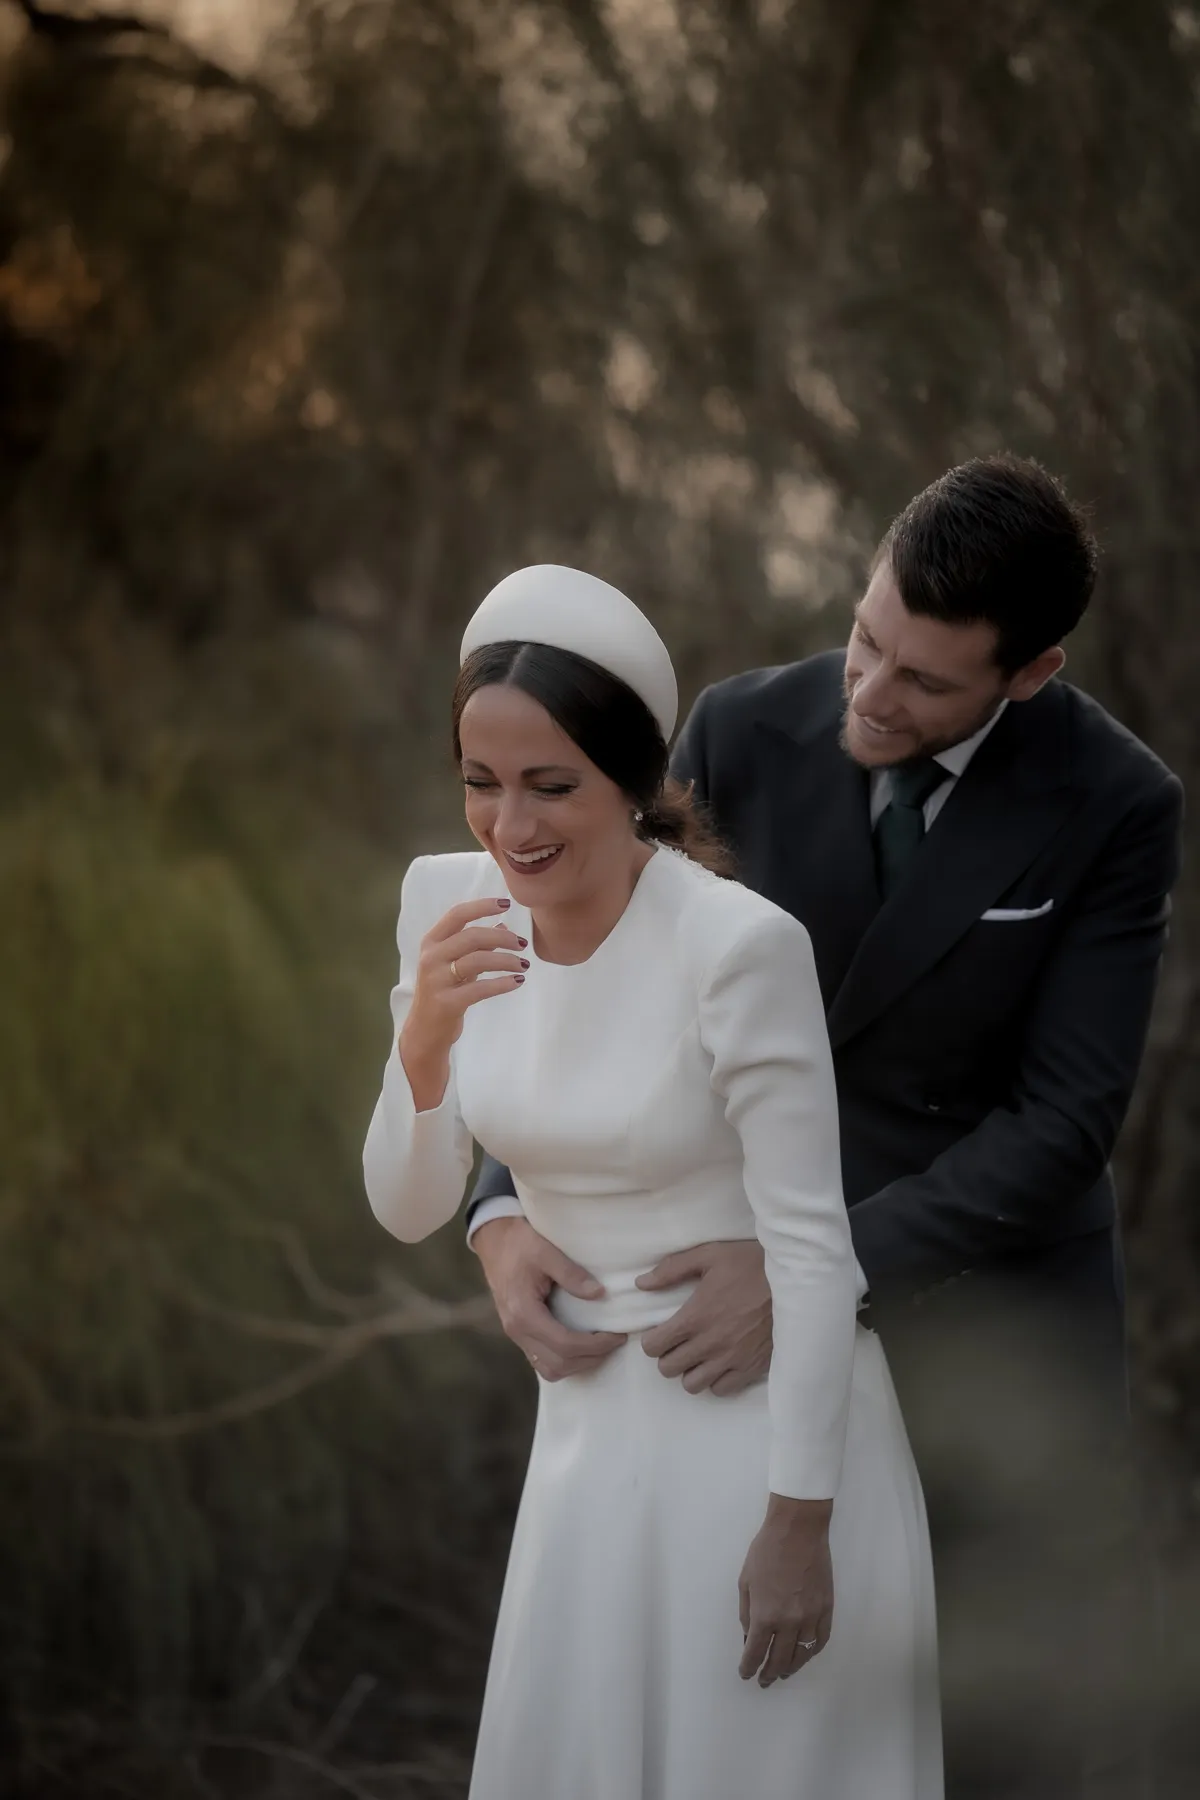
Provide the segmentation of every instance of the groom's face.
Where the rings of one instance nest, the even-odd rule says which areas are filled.
[[[958,626],[910,613],[904,605],[886,559],[878,565],[857,611],[848,649],[845,675],[846,709],[842,742],[853,759],[865,768],[884,767],[942,751],[974,734],[989,720],[1011,685],[995,661],[996,631],[985,623]]]

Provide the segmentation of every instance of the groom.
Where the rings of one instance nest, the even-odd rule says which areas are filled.
[[[1181,785],[1150,751],[1085,695],[1060,680],[1063,641],[1086,611],[1095,578],[1096,544],[1057,482],[1035,464],[995,456],[954,468],[909,503],[882,541],[846,650],[732,678],[702,693],[675,746],[673,773],[692,784],[735,854],[741,878],[802,921],[812,937],[837,1070],[845,1192],[857,1254],[871,1288],[871,1322],[883,1335],[926,1488],[937,1562],[950,1800],[1132,1800],[1144,1604],[1128,1475],[1120,1256],[1109,1158],[1139,1068],[1179,856]],[[642,1285],[697,1284],[673,1318],[642,1340],[666,1376],[720,1396],[761,1378],[770,1358],[770,1302],[758,1245],[727,1242],[667,1258]],[[590,1281],[522,1220],[507,1171],[488,1161],[473,1196],[471,1233],[507,1332],[552,1380],[593,1368],[621,1339],[566,1331],[546,1307],[555,1284],[586,1295]]]

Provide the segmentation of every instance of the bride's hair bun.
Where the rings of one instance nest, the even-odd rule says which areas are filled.
[[[640,808],[641,816],[636,826],[639,836],[677,850],[715,873],[730,876],[733,872],[733,857],[711,827],[698,803],[694,800],[692,784],[685,785],[668,775],[664,779],[658,794],[646,805]]]

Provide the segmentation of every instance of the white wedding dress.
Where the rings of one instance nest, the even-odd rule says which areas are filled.
[[[586,1303],[560,1293],[554,1310],[571,1327],[627,1330],[630,1340],[593,1374],[541,1385],[537,1426],[496,1630],[470,1800],[940,1800],[942,1785],[932,1575],[922,1494],[880,1342],[854,1320],[861,1286],[841,1193],[835,1090],[821,998],[804,928],[762,898],[660,848],[644,868],[625,914],[589,960],[569,967],[532,960],[525,987],[468,1010],[443,1104],[417,1115],[395,1042],[411,997],[419,939],[454,902],[507,892],[497,864],[485,853],[417,859],[405,879],[399,928],[400,980],[392,995],[393,1045],[363,1156],[369,1199],[380,1222],[408,1242],[446,1223],[460,1206],[475,1139],[511,1168],[525,1213],[536,1228],[605,1283],[606,1298]],[[665,1254],[702,1241],[761,1238],[775,1307],[770,1381],[732,1399],[690,1394],[643,1353],[638,1335],[676,1310],[687,1292],[644,1294],[633,1281]],[[738,1574],[769,1494],[835,1498],[831,1527],[836,1607],[829,1647],[798,1674],[765,1690],[739,1678]],[[532,942],[528,912],[514,904],[508,922]]]

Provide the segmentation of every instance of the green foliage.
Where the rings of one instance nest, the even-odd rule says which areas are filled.
[[[69,779],[28,798],[0,822],[0,1247],[0,1432],[6,1469],[0,1489],[0,1601],[11,1725],[22,1720],[24,1759],[55,1763],[65,1714],[138,1718],[138,1731],[169,1745],[200,1716],[259,1722],[291,1704],[292,1670],[255,1695],[300,1618],[325,1619],[331,1663],[341,1663],[339,1595],[364,1560],[382,1586],[418,1598],[438,1563],[430,1547],[452,1529],[467,1547],[507,1492],[487,1466],[510,1426],[482,1423],[497,1387],[470,1343],[434,1336],[337,1361],[337,1333],[400,1304],[386,1244],[366,1212],[357,1157],[386,1042],[393,882],[367,878],[363,847],[316,814],[289,853],[261,792],[223,821],[189,795],[167,810],[138,793]],[[427,1290],[462,1293],[466,1254],[444,1243],[415,1270]],[[411,1618],[379,1649],[377,1678],[410,1690]],[[320,1378],[221,1423],[228,1402],[262,1393],[311,1365]],[[299,1344],[260,1335],[261,1322],[309,1331]]]

